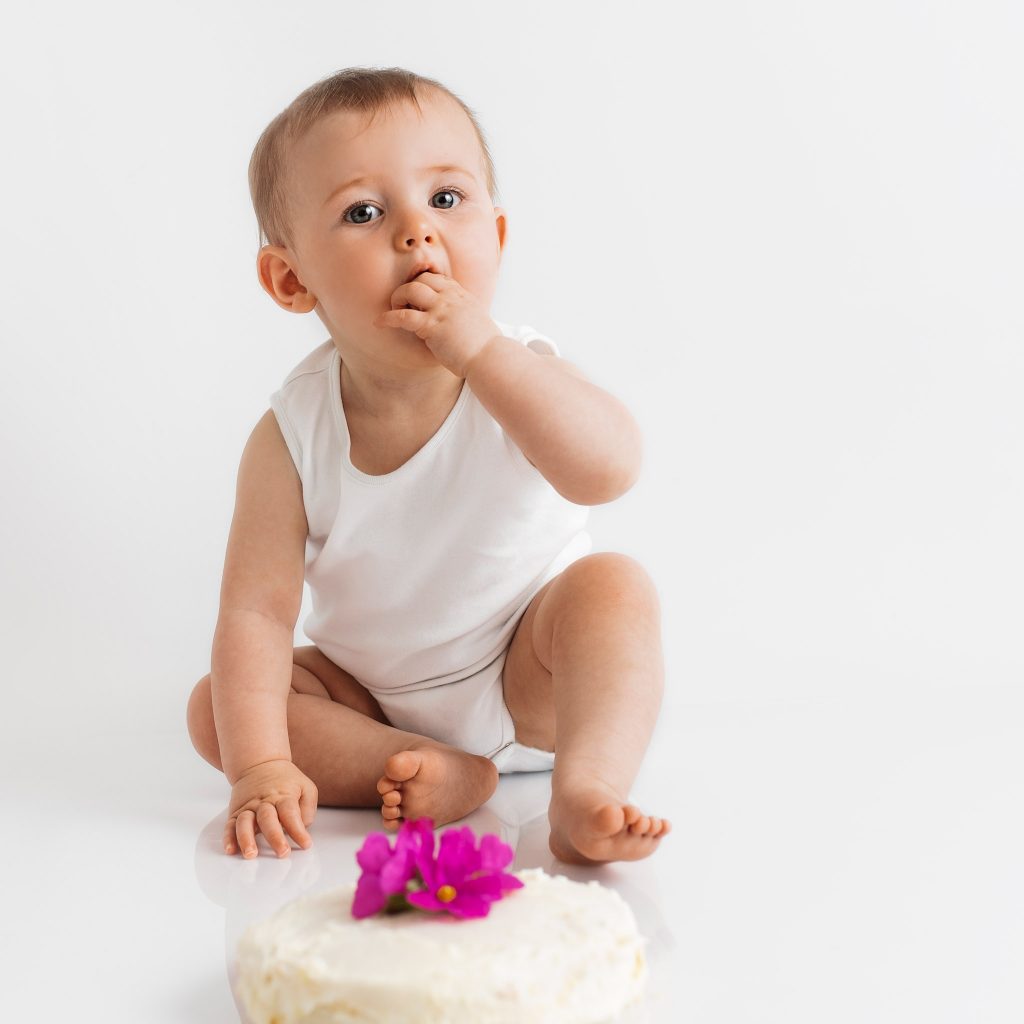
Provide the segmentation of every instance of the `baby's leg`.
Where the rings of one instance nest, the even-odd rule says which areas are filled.
[[[443,798],[432,802],[430,810],[436,826],[468,815],[492,795],[497,784],[497,771],[491,761],[426,737],[390,727],[373,697],[360,684],[315,648],[295,648],[292,684],[287,706],[289,740],[294,764],[317,785],[319,806],[378,807],[390,818],[391,809],[377,787],[391,756],[402,752],[426,761],[429,775],[441,774],[448,779]],[[205,759],[222,771],[210,699],[210,676],[204,677],[196,687],[189,705],[189,728],[195,746]]]
[[[518,741],[556,751],[550,808],[551,850],[562,860],[585,863],[642,858],[651,853],[670,830],[669,821],[644,814],[627,800],[654,727],[662,696],[664,677],[660,630],[660,604],[653,584],[643,567],[626,555],[601,551],[574,562],[539,593],[521,620],[506,662],[503,678],[506,703],[515,722]]]

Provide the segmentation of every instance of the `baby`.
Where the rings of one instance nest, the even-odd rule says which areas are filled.
[[[379,807],[386,828],[426,815],[439,825],[464,817],[491,797],[501,772],[551,770],[550,849],[562,861],[587,864],[646,857],[669,831],[669,821],[644,813],[628,799],[661,704],[664,677],[658,595],[647,572],[628,555],[591,551],[585,522],[590,506],[613,501],[638,478],[642,446],[639,427],[623,404],[560,356],[554,343],[528,327],[500,324],[489,313],[508,231],[486,142],[471,110],[442,84],[401,69],[353,68],[309,87],[265,129],[250,160],[250,186],[263,243],[257,258],[258,281],[279,306],[296,314],[315,310],[330,337],[294,368],[255,427],[242,453],[209,673],[194,687],[187,709],[193,746],[232,784],[224,851],[254,858],[260,831],[280,858],[290,854],[290,839],[307,849],[316,806]],[[292,647],[305,580],[315,609],[303,625],[313,646]]]

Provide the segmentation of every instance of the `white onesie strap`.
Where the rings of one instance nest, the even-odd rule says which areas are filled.
[[[559,348],[553,340],[537,331],[532,327],[525,325],[516,326],[503,324],[495,320],[495,322],[505,335],[511,337],[541,354],[551,354],[557,356],[561,355]]]

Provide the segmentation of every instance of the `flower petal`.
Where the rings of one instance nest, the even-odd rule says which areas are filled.
[[[514,859],[514,852],[511,846],[501,841],[496,834],[486,834],[481,838],[480,845],[481,870],[488,871],[497,871],[507,866]]]
[[[386,893],[394,893],[403,890],[416,870],[411,850],[405,849],[390,857],[381,869],[379,874],[381,889]]]
[[[439,884],[453,884],[458,888],[460,882],[479,868],[479,855],[475,849],[475,840],[471,829],[467,826],[460,829],[450,829],[442,834],[437,860],[437,879]]]
[[[457,890],[458,894],[457,899],[465,894],[470,897],[491,900],[499,899],[503,890],[498,876],[493,875],[482,875],[463,881]]]
[[[464,918],[475,918],[487,916],[489,912],[492,901],[470,895],[464,895],[460,894],[455,900],[445,906],[446,910],[456,916]]]
[[[433,836],[434,828],[434,824],[433,819],[426,817],[422,817],[411,821],[408,820],[403,823],[401,831],[405,832],[412,835],[418,835],[422,840],[429,836]]]
[[[390,844],[384,833],[376,832],[367,836],[361,848],[356,855],[357,862],[364,871],[379,872],[392,853]]]
[[[414,853],[422,847],[426,834],[432,834],[432,824],[430,819],[423,818],[415,821],[404,821],[399,830],[396,840],[395,849],[396,853],[403,851]]]
[[[447,909],[448,905],[441,902],[435,897],[432,890],[423,890],[407,893],[406,898],[408,902],[423,910],[432,911],[443,911]]]
[[[420,847],[415,854],[415,864],[425,885],[432,890],[436,888],[435,882],[436,870],[434,858],[434,834],[432,829],[421,833],[422,838]],[[418,819],[417,824],[421,821],[429,821],[429,819]]]
[[[506,873],[502,873],[497,876],[503,893],[509,891],[525,887],[524,883],[514,875]]]
[[[384,908],[387,900],[380,887],[378,875],[372,874],[363,874],[359,879],[352,906],[352,915],[358,918],[364,918],[377,913]]]

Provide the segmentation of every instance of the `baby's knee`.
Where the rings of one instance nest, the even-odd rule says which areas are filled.
[[[213,713],[211,685],[211,675],[206,675],[195,686],[190,696],[187,708],[187,725],[190,738],[197,752],[207,761],[219,770],[223,770],[220,758],[219,747]]]

